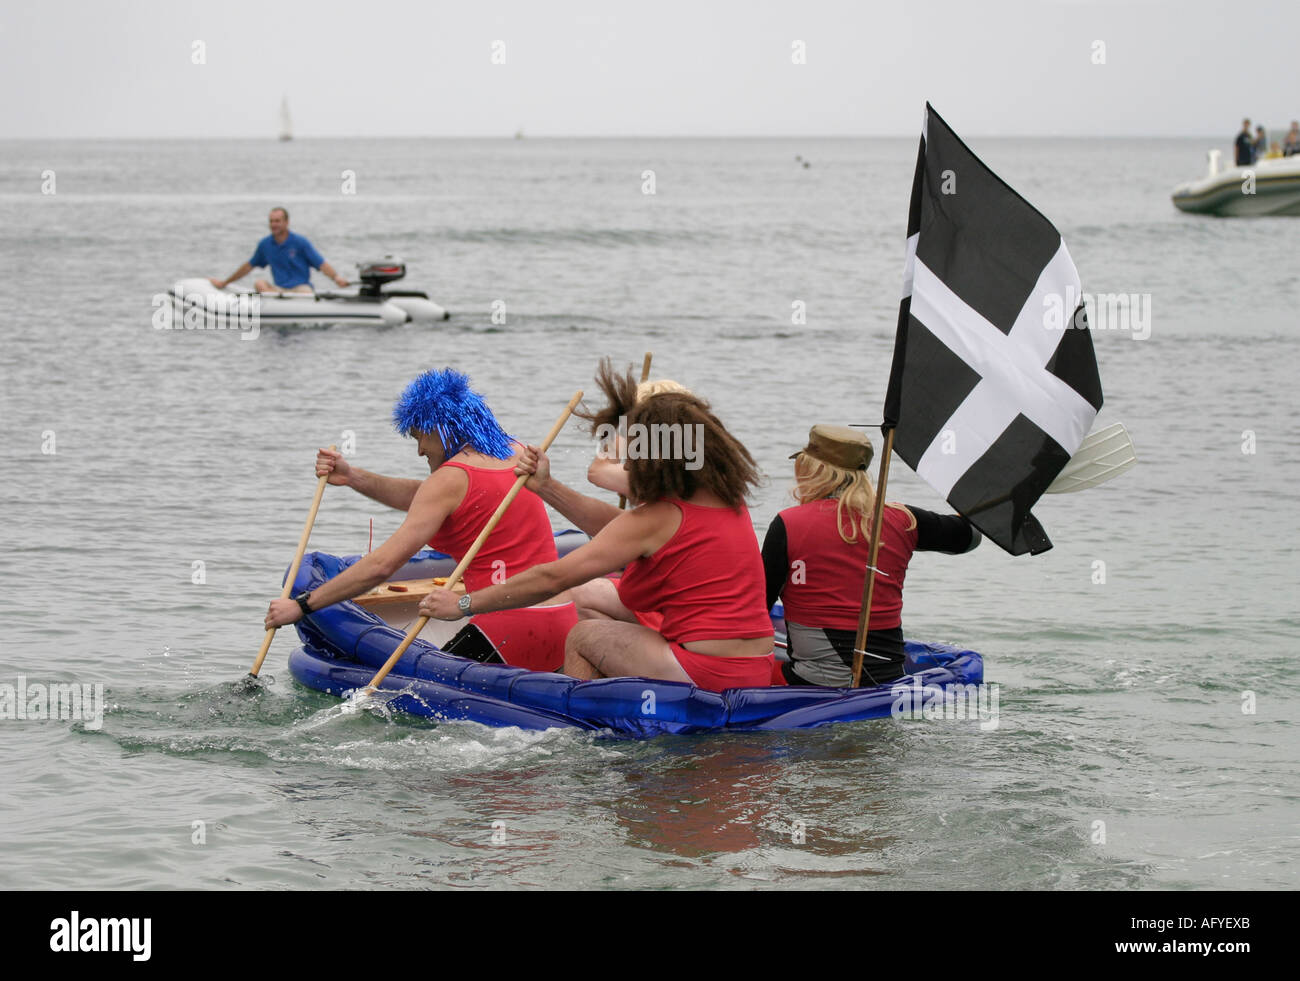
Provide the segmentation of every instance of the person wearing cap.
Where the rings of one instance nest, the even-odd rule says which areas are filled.
[[[459,560],[468,550],[517,479],[515,473],[522,447],[505,433],[481,396],[471,390],[466,376],[449,368],[421,374],[404,390],[392,413],[397,431],[417,440],[418,454],[427,460],[431,476],[421,480],[384,476],[350,465],[338,451],[320,449],[316,462],[316,476],[328,476],[330,484],[345,485],[385,505],[407,512],[404,522],[388,540],[333,579],[312,591],[272,602],[265,621],[267,629],[292,623],[314,610],[355,597],[388,580],[426,544]],[[575,606],[568,595],[559,590],[537,599],[538,607],[484,614],[459,596],[460,611],[473,619],[443,648],[446,652],[488,663],[503,663],[540,671],[556,671],[563,663],[565,637],[578,620]],[[466,596],[516,572],[556,560],[557,552],[545,504],[533,493],[521,490],[463,574]]]
[[[637,382],[631,373],[617,376],[606,359],[596,376],[609,404],[595,413],[576,413],[592,422],[593,434],[608,433],[624,416],[628,432],[627,496],[638,505],[623,512],[607,501],[581,494],[551,478],[548,458],[533,446],[522,455],[517,472],[530,474],[528,486],[593,539],[555,562],[536,566],[501,583],[471,593],[474,610],[506,610],[623,570],[616,592],[617,607],[578,622],[567,639],[564,673],[583,680],[628,676],[692,683],[704,690],[769,686],[774,672],[773,629],[763,595],[763,565],[744,496],[760,479],[754,459],[697,395],[667,391],[637,401]],[[702,453],[697,461],[635,450],[641,434],[674,430],[681,436],[689,426]],[[420,603],[421,614],[452,621],[460,617],[453,594],[436,588]]]
[[[766,577],[766,599],[769,607],[781,598],[785,613],[790,660],[780,665],[784,681],[791,685],[849,686],[865,576],[870,559],[870,535],[875,496],[868,469],[874,450],[866,435],[849,427],[819,423],[811,429],[806,447],[790,456],[794,462],[796,506],[781,511],[769,525],[762,548]],[[863,671],[864,685],[888,684],[905,673],[901,620],[903,586],[910,558],[915,551],[968,552],[979,544],[981,534],[960,515],[940,515],[919,508],[890,503],[883,509],[881,539]]]

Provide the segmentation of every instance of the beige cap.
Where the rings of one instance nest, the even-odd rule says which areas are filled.
[[[846,426],[827,424],[817,424],[811,428],[807,446],[797,453],[791,455],[790,460],[802,453],[844,470],[865,470],[873,457],[873,447],[866,434]]]

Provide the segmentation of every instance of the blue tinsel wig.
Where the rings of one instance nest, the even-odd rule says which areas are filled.
[[[512,454],[511,439],[503,430],[481,396],[470,389],[468,376],[450,368],[426,371],[408,385],[395,404],[393,418],[396,430],[401,434],[418,438],[419,434],[438,434],[448,459],[468,445],[480,453],[499,459],[506,459]]]

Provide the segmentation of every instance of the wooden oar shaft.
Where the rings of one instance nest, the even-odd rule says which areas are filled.
[[[653,353],[652,351],[647,351],[644,356],[640,381],[643,385],[648,380],[650,372]],[[620,494],[618,506],[620,510],[626,509],[627,499],[625,495]]]
[[[294,559],[283,586],[280,598],[288,598],[292,590],[328,480],[328,473],[319,478],[312,504],[301,534]],[[277,628],[270,628],[265,633],[264,638],[250,673],[254,678],[259,673]],[[330,445],[330,451],[337,450],[337,445]]]
[[[854,651],[852,687],[856,688],[860,685],[866,642],[869,631],[869,622],[883,519],[883,512],[892,448],[894,429],[889,428],[886,435],[873,513],[869,565],[864,587],[863,602]]]
[[[529,474],[520,474],[489,520],[453,571],[444,588],[451,589],[458,583],[465,570],[477,555],[489,535],[499,522],[507,509],[527,481]],[[400,644],[363,690],[368,694],[376,690],[400,659],[431,618],[421,615],[409,630]],[[545,453],[583,397],[583,391],[578,391],[572,398],[539,447]]]

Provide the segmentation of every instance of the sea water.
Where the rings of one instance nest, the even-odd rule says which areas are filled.
[[[1060,227],[1090,295],[1135,297],[1146,328],[1093,331],[1106,400],[1098,425],[1124,421],[1136,442],[1139,466],[1098,489],[1044,498],[1035,510],[1056,546],[1043,556],[1011,558],[987,543],[969,556],[916,555],[908,576],[904,625],[909,636],[979,649],[1000,700],[996,727],[973,718],[881,720],[812,731],[608,741],[572,731],[528,732],[424,721],[375,710],[348,713],[287,675],[293,631],[276,636],[257,691],[242,688],[312,496],[315,448],[344,443],[357,466],[419,478],[425,465],[389,422],[394,397],[418,371],[450,364],[468,372],[512,433],[537,442],[604,355],[634,366],[653,350],[653,373],[696,389],[752,451],[768,478],[752,502],[758,532],[789,502],[790,461],[813,423],[878,424],[892,350],[916,140],[438,140],[246,142],[7,142],[0,145],[0,502],[6,547],[0,570],[0,684],[104,686],[103,718],[0,718],[0,888],[344,887],[1075,888],[1296,888],[1298,796],[1296,487],[1300,220],[1193,218],[1173,209],[1169,189],[1201,172],[1206,140],[969,140],[976,152]],[[153,299],[182,277],[227,275],[251,254],[277,204],[345,276],[356,262],[395,252],[408,262],[407,281],[453,312],[449,322],[423,327],[279,328],[243,331],[156,330]],[[401,517],[343,488],[327,488],[311,547],[349,555],[392,533]],[[551,450],[556,475],[581,487],[594,444],[575,422]],[[888,498],[944,511],[938,496],[896,461]],[[41,193],[45,170],[57,174],[56,194]]]

